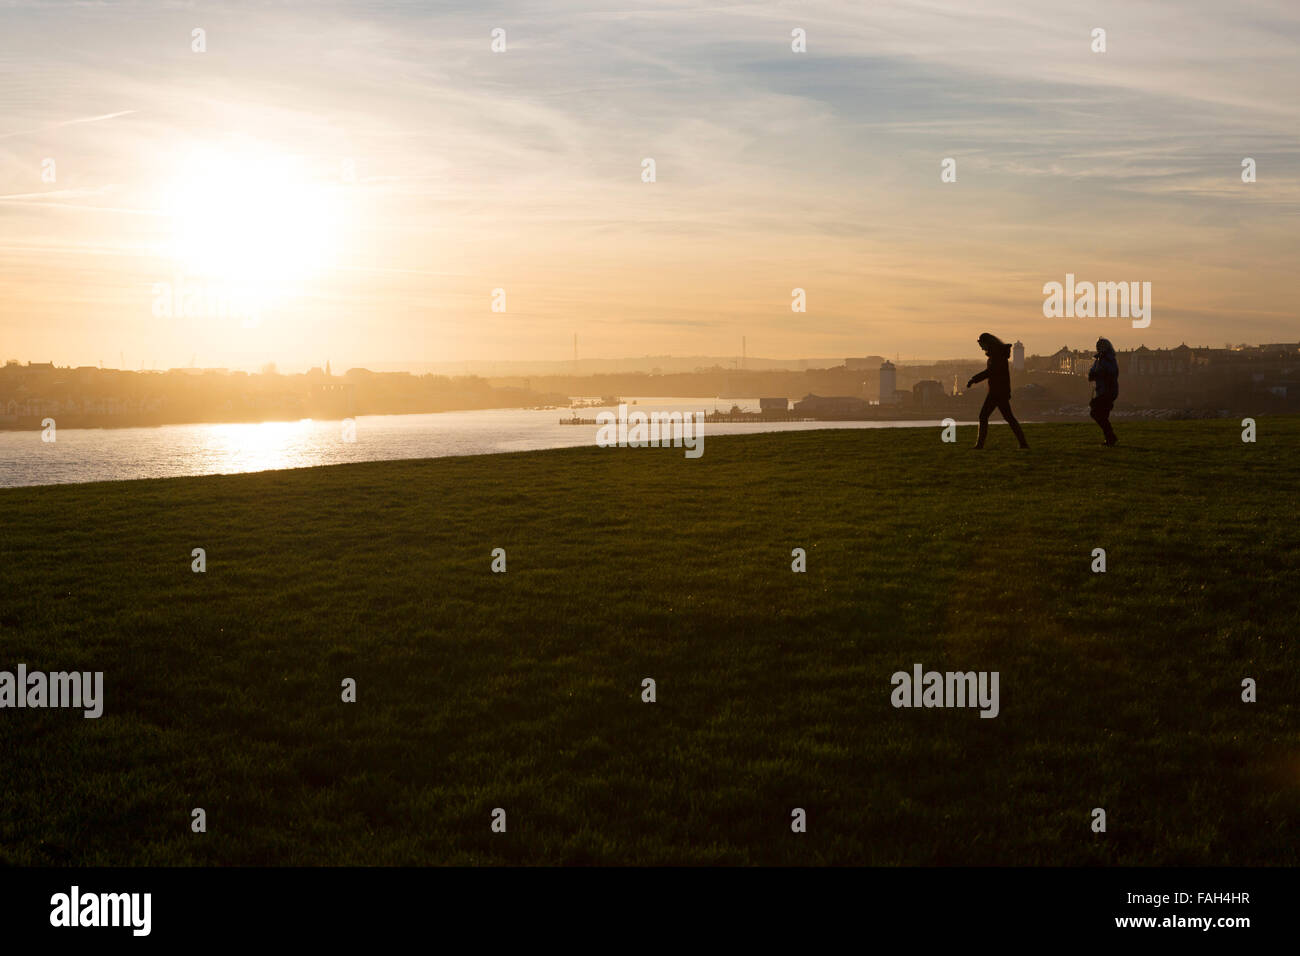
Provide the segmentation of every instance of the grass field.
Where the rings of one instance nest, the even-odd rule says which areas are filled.
[[[1300,530],[1296,529],[1300,419],[1261,419],[1257,444],[1243,444],[1235,420],[1120,425],[1121,446],[1104,449],[1092,424],[1030,425],[1027,454],[997,425],[985,452],[971,450],[973,427],[945,445],[935,429],[841,430],[707,439],[703,459],[687,461],[679,449],[587,449],[355,465],[248,475],[19,489],[0,492],[0,670],[103,670],[106,714],[96,721],[67,710],[0,710],[0,862],[12,864],[1297,864],[1300,860]],[[890,676],[917,663],[928,669],[999,671],[1001,715],[982,720],[975,709],[893,709]],[[208,833],[190,832],[191,808],[207,810]],[[507,573],[490,573],[492,548],[507,549]],[[1258,703],[1241,702],[1242,678],[1258,681]],[[807,573],[791,573],[792,548],[807,549]],[[792,808],[807,810],[808,832],[791,833]],[[507,809],[507,833],[490,832],[493,808]],[[207,573],[191,572],[191,549],[206,548]],[[1107,549],[1108,572],[1091,573],[1094,547]],[[341,702],[341,680],[356,679],[358,703]],[[657,681],[657,703],[641,702],[644,677]],[[1107,832],[1090,829],[1094,806],[1107,810]]]

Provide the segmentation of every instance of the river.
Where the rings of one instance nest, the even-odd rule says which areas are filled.
[[[53,442],[42,441],[42,431],[0,431],[0,487],[252,472],[353,462],[481,454],[596,445],[597,426],[559,425],[559,419],[576,413],[563,408],[549,410],[509,409],[356,417],[354,442],[344,441],[342,422],[335,420],[223,424],[182,424],[148,427],[96,429],[56,429]],[[833,428],[938,427],[939,421],[706,423],[705,438],[715,435]],[[745,411],[758,410],[758,399],[719,399],[640,397],[635,407],[646,410],[727,411],[735,404]],[[575,411],[581,418],[595,418],[601,408],[586,408]]]

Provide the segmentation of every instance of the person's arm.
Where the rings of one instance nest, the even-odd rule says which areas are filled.
[[[967,384],[968,388],[988,378],[989,374],[989,370],[986,368],[985,370],[977,374],[970,379]]]

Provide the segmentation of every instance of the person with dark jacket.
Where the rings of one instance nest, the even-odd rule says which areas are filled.
[[[982,449],[987,438],[989,417],[994,407],[999,410],[1019,442],[1021,449],[1029,448],[1022,430],[1011,409],[1009,401],[1011,392],[1009,361],[1012,347],[986,331],[978,337],[978,344],[988,357],[986,370],[972,377],[967,384],[968,389],[977,383],[987,379],[989,384],[987,396],[980,411],[978,436],[975,448]]]
[[[1119,371],[1117,359],[1113,345],[1105,338],[1098,338],[1096,345],[1096,353],[1095,360],[1088,373],[1088,380],[1094,383],[1094,396],[1090,402],[1090,416],[1096,421],[1103,431],[1106,446],[1114,446],[1118,440],[1109,420],[1109,415],[1118,396],[1118,383]]]

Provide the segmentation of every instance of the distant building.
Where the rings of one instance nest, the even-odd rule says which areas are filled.
[[[1094,359],[1094,352],[1073,350],[1063,346],[1059,351],[1047,357],[1045,370],[1069,374],[1086,374]]]
[[[896,366],[891,362],[887,360],[879,367],[880,381],[879,385],[880,405],[891,405],[896,403]]]
[[[1013,346],[1013,369],[1018,372],[1024,371],[1025,367],[1025,349],[1023,343],[1017,339]]]
[[[946,396],[942,383],[936,380],[923,380],[914,384],[912,391],[912,401],[914,406],[921,408],[937,406],[943,402]]]
[[[788,398],[782,397],[778,398],[774,397],[768,398],[759,398],[759,406],[761,412],[774,411],[787,412],[789,408],[789,402]]]
[[[851,396],[843,396],[827,397],[810,394],[794,404],[793,412],[797,415],[816,418],[835,419],[846,419],[866,415],[870,404],[862,398]]]
[[[1125,371],[1132,376],[1153,376],[1186,375],[1195,364],[1193,351],[1184,344],[1172,350],[1152,350],[1142,346],[1124,355],[1127,360]]]

